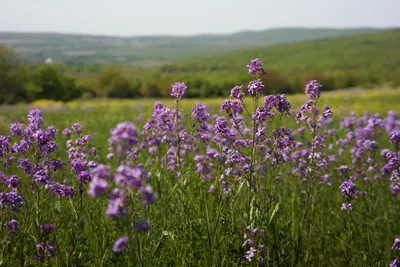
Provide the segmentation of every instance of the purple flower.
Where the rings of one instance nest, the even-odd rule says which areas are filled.
[[[66,136],[69,136],[73,134],[73,131],[71,129],[67,128],[63,130],[62,134]]]
[[[306,90],[305,91],[308,97],[311,99],[315,100],[319,98],[321,94],[320,87],[322,86],[316,81],[318,80],[312,80],[308,82],[307,82],[306,86]]]
[[[243,112],[243,108],[240,100],[224,100],[221,104],[221,111],[225,111],[229,114],[233,113],[234,114],[240,113],[239,114]]]
[[[18,122],[11,124],[10,127],[10,131],[12,135],[18,136],[22,136],[23,134],[23,124],[22,124]]]
[[[274,113],[273,112],[269,112],[265,107],[258,107],[252,117],[254,118],[252,119],[258,122],[262,122],[266,120],[268,116],[269,117],[273,117]]]
[[[125,192],[119,189],[115,188],[110,194],[109,196],[108,207],[106,211],[106,215],[113,217],[119,217],[123,215],[127,212],[125,201],[127,196]]]
[[[400,267],[400,258],[396,257],[398,258],[396,258],[392,261],[391,261],[389,266],[392,267]]]
[[[340,172],[344,174],[345,173],[349,172],[350,170],[350,168],[345,165],[341,165],[338,169],[340,170]]]
[[[252,80],[248,85],[248,90],[249,94],[254,96],[255,94],[256,96],[257,92],[261,94],[263,90],[264,86],[261,80]]]
[[[204,123],[210,119],[210,115],[207,111],[206,107],[203,103],[197,102],[195,106],[192,110],[192,114],[193,118],[194,118],[200,123]]]
[[[40,243],[42,244],[37,244],[36,247],[37,253],[34,258],[38,261],[42,261],[48,258],[54,257],[56,254],[54,245],[46,243]]]
[[[221,116],[216,118],[216,122],[214,130],[216,134],[220,134],[223,135],[228,133],[228,123],[225,118]]]
[[[392,248],[393,250],[397,250],[400,251],[400,237],[396,237],[398,238],[395,238]]]
[[[126,249],[127,247],[128,242],[128,238],[127,236],[123,236],[119,238],[114,244],[112,251],[116,253],[119,252],[120,252]]]
[[[12,208],[12,209],[17,211],[19,207],[20,207],[25,204],[24,200],[22,196],[18,195],[17,191],[14,187],[11,192],[0,192],[0,207],[7,206],[13,207]]]
[[[54,231],[55,225],[53,224],[41,224],[40,226],[40,230],[45,233],[48,234],[49,234]]]
[[[72,186],[67,186],[62,184],[56,183],[55,183],[50,186],[50,193],[53,195],[57,195],[61,197],[67,198],[67,199],[71,198],[76,195],[76,192]]]
[[[19,177],[15,175],[12,175],[8,177],[8,186],[9,188],[16,187],[19,183],[20,185],[21,181]]]
[[[395,144],[398,143],[400,143],[400,131],[396,130],[392,130],[394,131],[391,131],[389,135],[390,139],[391,142]]]
[[[147,177],[148,175],[142,166],[137,166],[132,168],[124,165],[120,165],[117,169],[118,174],[116,175],[115,180],[118,184],[122,185],[127,188],[130,189],[136,188],[137,189],[141,188],[143,185],[143,179]]]
[[[151,228],[150,223],[146,220],[138,220],[134,226],[134,230],[136,231],[143,232],[147,232],[151,230]]]
[[[141,190],[140,190],[143,195],[143,203],[146,205],[152,204],[153,203],[155,198],[155,194],[153,192],[152,188],[148,185],[143,187],[142,186]]]
[[[352,211],[353,209],[353,205],[350,203],[343,203],[341,209],[342,210],[348,211]]]
[[[15,232],[19,230],[19,224],[17,220],[13,219],[11,220],[4,225],[8,228],[8,230],[11,232]]]
[[[187,87],[184,82],[175,82],[172,86],[172,91],[171,96],[172,96],[179,100],[180,99],[183,97],[187,89]]]
[[[248,68],[249,69],[248,74],[253,74],[253,75],[258,73],[262,74],[266,74],[263,68],[263,63],[257,58],[254,59],[250,61],[250,64],[246,65]]]
[[[245,93],[242,91],[242,87],[244,86],[235,86],[235,87],[231,89],[231,93],[230,97],[236,99],[240,99],[240,100],[244,98],[245,97]]]
[[[82,125],[79,123],[74,123],[71,128],[72,128],[73,131],[77,134],[83,133],[82,132]]]
[[[48,184],[51,180],[51,179],[48,175],[43,169],[39,169],[33,176],[34,176],[34,181],[37,183]]]
[[[96,177],[93,178],[89,185],[89,194],[93,197],[98,197],[107,190],[108,186],[108,182],[103,179],[96,176]]]
[[[245,257],[247,261],[251,262],[257,251],[257,250],[252,247],[250,247],[250,248],[246,253]]]
[[[275,97],[274,102],[274,106],[280,113],[285,114],[290,114],[291,104],[289,100],[288,100],[284,94],[277,94]]]
[[[29,122],[29,126],[30,130],[35,131],[39,130],[40,128],[43,124],[43,120],[42,113],[41,111],[37,109],[32,109],[34,110],[30,110],[27,117]]]
[[[355,184],[350,180],[347,180],[342,183],[340,187],[343,195],[348,198],[355,198],[357,193],[357,188]]]
[[[4,136],[0,135],[0,157],[4,157],[10,150],[9,145],[10,147],[10,137],[8,136]]]
[[[110,171],[110,167],[106,165],[100,164],[98,166],[93,169],[91,173],[93,177],[104,179],[109,178],[107,179],[112,179],[113,177],[112,173]]]

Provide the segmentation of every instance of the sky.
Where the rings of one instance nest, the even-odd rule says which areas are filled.
[[[209,33],[231,33],[243,30],[258,30],[282,27],[333,27],[338,28],[361,27],[400,27],[400,0],[250,0],[110,0],[106,1],[102,0],[0,0],[0,31],[77,33],[90,34],[124,36],[151,35],[191,35]]]

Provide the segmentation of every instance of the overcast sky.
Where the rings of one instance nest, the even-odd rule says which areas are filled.
[[[0,31],[49,32],[82,33],[112,35],[190,35],[202,33],[229,33],[250,29],[255,30],[280,27],[358,27],[362,26],[373,27],[389,27],[400,26],[400,0],[231,0],[88,0],[0,0]]]

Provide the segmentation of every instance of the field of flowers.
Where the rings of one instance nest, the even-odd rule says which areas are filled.
[[[298,266],[400,266],[400,151],[399,90],[352,91],[325,94],[317,80],[306,83],[304,96],[293,96],[292,102],[284,95],[263,95],[263,86],[260,77],[265,74],[262,62],[256,59],[248,64],[249,85],[232,87],[230,99],[198,101],[183,99],[188,89],[182,81],[172,85],[171,100],[162,102],[137,101],[84,101],[65,104],[37,102],[32,106],[1,106],[0,127],[0,266]]]

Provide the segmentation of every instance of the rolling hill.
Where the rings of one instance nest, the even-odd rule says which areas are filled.
[[[395,87],[400,85],[400,29],[391,29],[351,36],[333,38],[321,40],[307,41],[226,52],[196,58],[172,64],[167,64],[151,68],[126,71],[126,76],[140,79],[144,85],[143,92],[147,92],[156,85],[161,92],[165,91],[162,95],[168,96],[169,85],[176,81],[186,81],[192,89],[190,93],[193,97],[214,95],[221,96],[229,94],[229,88],[239,84],[246,84],[250,78],[246,73],[246,65],[252,58],[260,58],[269,74],[264,77],[267,91],[274,93],[278,92],[291,93],[303,91],[306,80],[317,79],[323,84],[325,90],[330,90],[358,86],[365,87],[385,85]],[[145,89],[146,84],[153,86]]]
[[[292,28],[279,28],[260,31],[243,31],[232,34],[218,35],[172,36],[150,36],[126,37],[83,35],[48,33],[22,33],[4,32],[0,33],[0,44],[4,44],[17,50],[25,60],[32,62],[42,62],[50,57],[54,62],[75,65],[88,65],[121,64],[144,66],[151,66],[164,64],[220,52],[233,51],[238,49],[262,47],[269,45],[288,43],[309,40],[331,38],[340,36],[353,35],[374,31],[377,29],[369,28],[339,29],[322,28],[318,29]]]

